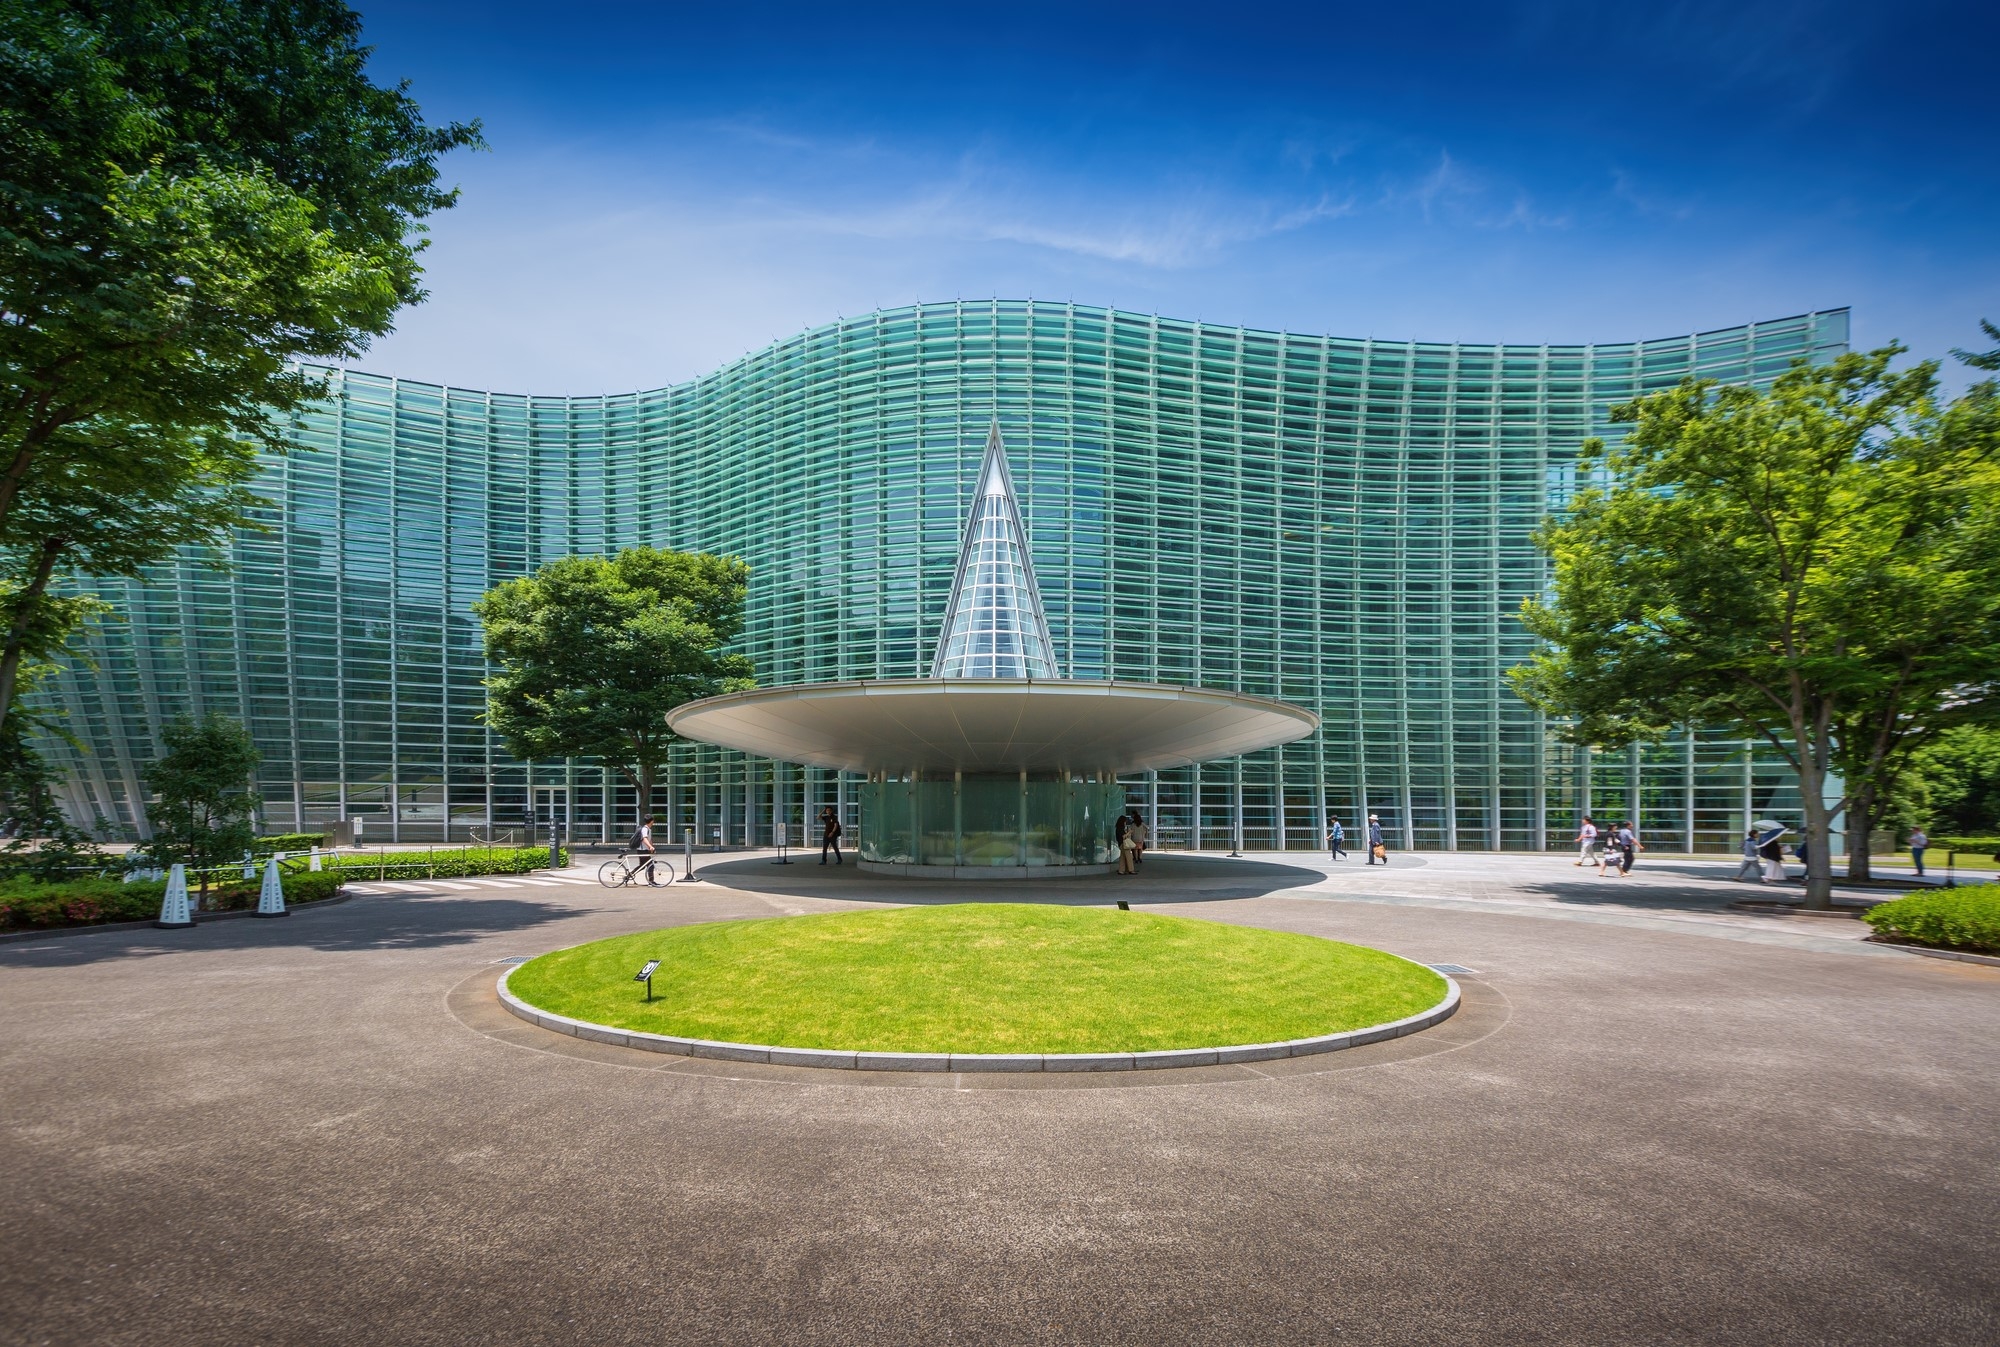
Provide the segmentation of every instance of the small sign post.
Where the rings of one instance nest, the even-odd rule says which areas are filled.
[[[634,980],[644,983],[646,988],[646,999],[649,1003],[653,998],[652,979],[655,972],[660,965],[660,960],[655,959],[647,962],[639,972],[635,975]]]

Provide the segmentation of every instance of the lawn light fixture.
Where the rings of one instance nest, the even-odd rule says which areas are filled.
[[[646,988],[646,999],[650,1002],[653,998],[652,979],[655,972],[660,965],[660,960],[655,959],[647,962],[639,972],[635,975],[634,980],[644,983]]]
[[[1122,911],[1130,911],[1129,902],[1121,899],[1116,902],[1117,910]]]

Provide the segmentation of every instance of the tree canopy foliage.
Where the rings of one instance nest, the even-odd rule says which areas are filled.
[[[8,668],[0,671],[0,718],[14,665],[59,647],[81,612],[52,598],[50,580],[62,570],[127,574],[186,543],[221,542],[242,516],[257,448],[286,448],[291,414],[323,391],[323,382],[293,362],[356,356],[402,306],[418,301],[424,218],[456,199],[437,185],[437,158],[452,148],[479,144],[477,124],[426,125],[405,87],[381,88],[367,78],[358,17],[338,0],[0,0],[0,550],[7,563]]]
[[[675,737],[667,728],[666,715],[688,701],[754,686],[751,660],[722,650],[740,631],[749,568],[738,558],[640,547],[609,557],[570,556],[549,562],[535,573],[496,585],[473,606],[484,627],[486,657],[496,671],[489,679],[485,723],[499,735],[511,754],[524,761],[580,756],[594,758],[619,771],[636,789],[642,815],[650,810],[653,787]]]
[[[1775,746],[1797,772],[1808,852],[1808,902],[1827,907],[1831,897],[1830,820],[1843,809],[1868,809],[1913,750],[1949,727],[1994,717],[2000,662],[2000,403],[1990,382],[1941,405],[1933,362],[1892,371],[1899,346],[1818,365],[1797,364],[1765,391],[1695,379],[1615,408],[1614,419],[1633,426],[1628,442],[1608,454],[1600,440],[1587,443],[1580,474],[1604,474],[1537,534],[1554,563],[1553,590],[1523,606],[1523,621],[1546,646],[1510,676],[1523,698],[1563,722],[1576,741],[1614,746],[1655,738],[1677,725],[1725,725]],[[1829,799],[1828,784],[1838,777],[1845,793]]]

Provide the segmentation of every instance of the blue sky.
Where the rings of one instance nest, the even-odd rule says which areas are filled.
[[[427,269],[432,298],[355,364],[378,372],[504,391],[585,394],[661,386],[701,374],[779,337],[841,317],[922,300],[1002,296],[1067,300],[1272,329],[1400,339],[1533,342],[1629,341],[1850,304],[1859,346],[1900,338],[1922,357],[1978,342],[1977,318],[2000,318],[2000,6],[1985,4],[1650,3],[992,6],[433,3],[359,0],[378,80],[407,79],[430,119],[482,117],[492,150],[445,161],[462,203],[434,220]]]

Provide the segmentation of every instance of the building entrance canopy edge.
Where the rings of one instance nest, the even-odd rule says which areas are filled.
[[[958,771],[973,772],[1124,772],[1160,769],[1249,753],[1307,736],[1319,726],[1316,714],[1275,700],[1213,689],[1108,681],[1007,679],[910,679],[803,685],[739,692],[687,704],[669,715],[669,728],[684,737],[783,761],[856,772]]]

